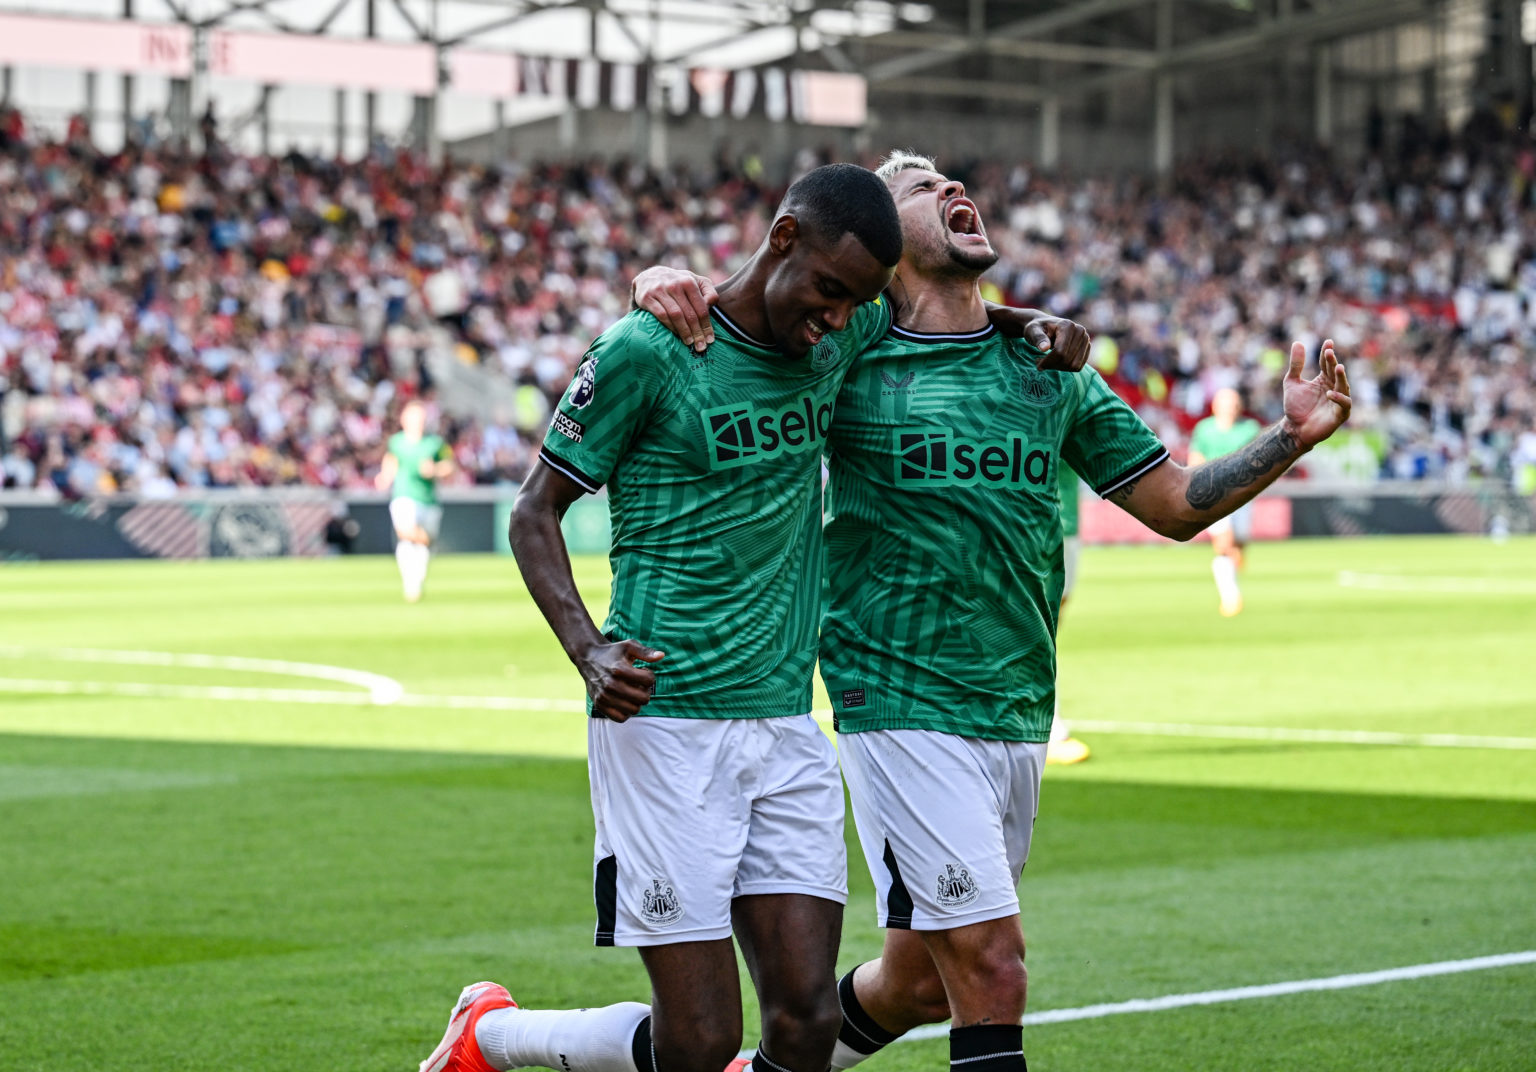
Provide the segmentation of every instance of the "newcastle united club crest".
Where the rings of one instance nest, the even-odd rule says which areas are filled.
[[[946,908],[962,907],[969,904],[979,896],[979,887],[967,868],[953,864],[945,864],[945,871],[937,877],[937,899],[939,904]]]
[[[684,910],[679,898],[670,882],[660,878],[652,880],[651,887],[642,893],[641,915],[649,922],[655,925],[664,926],[674,923],[682,916]]]

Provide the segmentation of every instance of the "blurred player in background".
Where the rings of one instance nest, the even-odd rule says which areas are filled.
[[[1061,606],[1063,612],[1067,600],[1075,586],[1081,546],[1079,534],[1080,492],[1081,480],[1068,464],[1061,462],[1058,468],[1058,486],[1063,534],[1063,566],[1064,576]],[[1047,764],[1069,765],[1088,759],[1091,751],[1085,743],[1071,736],[1069,725],[1062,716],[1058,690],[1047,753]]]
[[[1232,454],[1251,443],[1262,431],[1259,422],[1250,418],[1241,418],[1242,404],[1241,397],[1236,389],[1228,387],[1217,391],[1212,400],[1212,415],[1198,422],[1193,430],[1188,457],[1189,466],[1194,466]],[[1244,564],[1244,548],[1251,534],[1252,522],[1252,504],[1245,504],[1232,514],[1213,523],[1208,529],[1214,553],[1212,571],[1219,594],[1221,615],[1231,617],[1242,611],[1242,601],[1238,575]]]
[[[827,586],[820,645],[821,671],[834,708],[841,759],[887,939],[881,958],[858,966],[837,984],[844,1019],[830,1068],[852,1068],[915,1026],[950,1019],[951,1072],[1026,1072],[1021,1035],[1027,978],[1016,885],[1027,859],[1054,709],[1056,623],[1065,582],[1058,464],[1065,459],[1103,495],[1164,536],[1186,540],[1248,501],[1342,423],[1349,410],[1348,382],[1327,341],[1318,378],[1300,380],[1304,349],[1294,345],[1284,391],[1285,418],[1236,454],[1191,470],[1171,463],[1165,446],[1091,368],[1057,372],[1034,345],[1003,339],[989,322],[978,281],[997,259],[975,205],[927,159],[896,152],[880,167],[901,214],[904,254],[890,288],[897,318],[883,342],[854,364],[840,393],[832,426],[826,531]],[[678,303],[700,302],[703,287],[686,277],[671,292]],[[670,316],[663,320],[686,338],[690,325]]]
[[[397,537],[396,556],[406,602],[415,603],[422,598],[433,542],[438,534],[442,513],[436,494],[436,482],[453,474],[455,466],[450,448],[441,436],[426,434],[426,412],[423,403],[413,400],[403,407],[400,414],[401,431],[390,437],[375,484],[381,490],[391,490],[389,513]]]

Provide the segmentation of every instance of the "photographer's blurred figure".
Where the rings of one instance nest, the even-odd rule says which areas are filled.
[[[401,430],[390,438],[375,484],[380,490],[391,489],[392,495],[388,510],[397,536],[396,555],[406,601],[413,603],[421,599],[428,568],[431,544],[439,530],[442,511],[436,497],[436,482],[454,473],[455,466],[450,449],[442,436],[426,434],[426,413],[421,401],[410,401],[400,413]]]

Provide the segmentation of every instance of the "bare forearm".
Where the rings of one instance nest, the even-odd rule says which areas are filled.
[[[517,564],[532,597],[559,640],[568,657],[575,663],[581,653],[607,642],[593,621],[576,588],[569,557],[559,524],[560,514],[543,504],[528,504],[520,500],[514,508],[509,537]]]
[[[1270,427],[1240,450],[1190,469],[1185,499],[1190,508],[1197,512],[1203,527],[1250,501],[1279,477],[1307,451],[1283,421]]]
[[[1283,420],[1267,429],[1247,445],[1234,453],[1187,468],[1168,462],[1111,494],[1110,498],[1159,534],[1180,540],[1191,539],[1206,527],[1252,500],[1290,467],[1307,450]]]
[[[983,300],[990,321],[1004,334],[1013,337],[1022,337],[1024,324],[1030,321],[1051,316],[1041,310],[1022,307],[1013,307]]]

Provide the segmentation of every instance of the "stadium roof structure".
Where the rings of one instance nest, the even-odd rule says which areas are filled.
[[[1149,81],[1157,76],[1210,68],[1423,19],[1437,6],[1430,0],[935,0],[932,18],[920,27],[904,25],[861,42],[859,70],[870,80],[872,95],[918,94],[922,96],[1024,102],[1074,97]]]
[[[901,94],[1018,102],[1084,94],[1165,73],[1223,64],[1282,48],[1315,43],[1425,17],[1438,0],[930,0],[918,4],[895,0],[70,0],[42,5],[34,0],[0,0],[0,10],[175,22],[207,29],[248,29],[508,49],[530,54],[711,66],[744,66],[796,57],[798,62],[866,76],[875,96]]]
[[[1181,145],[1196,137],[1215,137],[1209,118],[1225,108],[1232,128],[1261,138],[1285,123],[1307,125],[1326,143],[1337,71],[1328,47],[1394,28],[1451,26],[1453,9],[1467,9],[1476,25],[1496,7],[1517,24],[1521,0],[929,0],[919,3],[902,0],[55,0],[0,0],[0,12],[81,16],[175,26],[206,42],[223,34],[280,34],[411,47],[419,69],[409,91],[418,95],[466,88],[453,60],[463,54],[589,61],[644,67],[657,80],[764,66],[861,77],[857,125],[866,114],[890,136],[899,135],[893,120],[941,114],[983,121],[1032,124],[1039,159],[1048,165],[1058,159],[1060,131],[1099,128],[1123,156],[1127,132],[1139,129],[1147,139],[1146,159],[1159,171],[1171,165],[1177,116]],[[497,105],[498,129],[549,116],[535,93],[526,97],[516,78],[501,78],[489,92],[508,99],[510,112]],[[1353,115],[1390,98],[1385,81],[1418,69],[1384,67],[1373,58],[1344,110]],[[1449,97],[1432,79],[1419,107],[1427,114]],[[1455,91],[1462,95],[1473,77],[1463,64]],[[1499,66],[1517,72],[1523,60],[1512,52]],[[188,51],[204,64],[210,49],[204,44]],[[1248,122],[1262,110],[1284,122]],[[1428,49],[1443,63],[1447,50],[1437,42]],[[1443,43],[1443,28],[1427,35]],[[1460,37],[1485,39],[1476,29]]]

